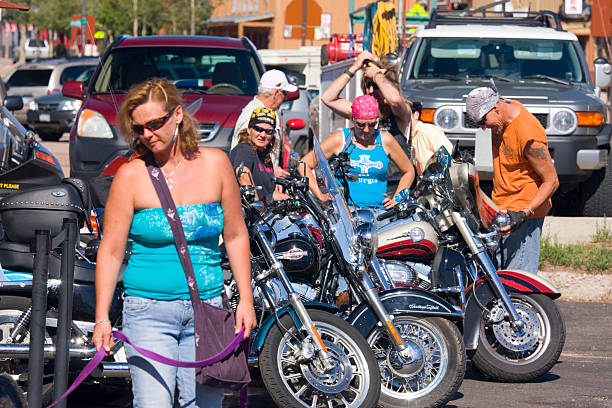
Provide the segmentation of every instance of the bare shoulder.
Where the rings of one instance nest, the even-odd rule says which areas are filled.
[[[120,166],[114,178],[117,183],[130,183],[142,175],[146,168],[143,158],[137,158]]]
[[[207,169],[213,169],[216,171],[228,169],[232,170],[231,169],[231,164],[228,156],[225,152],[217,148],[213,148],[199,147],[199,155],[197,159],[200,164]]]

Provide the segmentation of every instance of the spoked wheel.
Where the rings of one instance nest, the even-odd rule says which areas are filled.
[[[536,379],[548,372],[558,360],[564,345],[565,337],[565,328],[563,318],[558,308],[553,300],[546,296],[538,294],[522,294],[514,293],[509,296],[518,314],[525,323],[525,327],[520,333],[514,330],[507,318],[503,318],[503,314],[500,306],[493,302],[487,306],[490,312],[485,312],[482,317],[479,332],[479,343],[472,360],[476,368],[488,377],[501,381],[514,382],[524,382]],[[496,315],[502,316],[496,319]]]
[[[410,359],[404,358],[397,353],[383,328],[376,326],[370,331],[367,341],[374,351],[380,368],[382,390],[379,404],[385,407],[433,407],[442,406],[453,397],[463,381],[466,367],[466,354],[461,335],[456,325],[446,319],[436,318],[419,318],[407,315],[395,315],[394,323],[402,340],[410,348]]]
[[[328,351],[332,368],[325,371],[319,358],[304,359],[312,350],[311,345],[303,341],[303,337],[296,329],[290,316],[286,315],[281,318],[281,324],[288,332],[282,331],[276,324],[269,332],[259,359],[259,365],[264,383],[269,393],[278,406],[287,407],[375,407],[380,393],[380,384],[377,364],[371,350],[357,330],[340,318],[326,312],[315,310],[308,310],[309,314]]]
[[[29,305],[29,300],[24,298],[16,297],[0,297],[0,344],[7,344],[10,334],[19,318]],[[12,359],[14,358],[3,359],[0,355],[0,372],[8,373],[16,381],[23,391],[27,391],[28,369],[28,359]],[[51,402],[53,385],[53,367],[45,367],[45,373],[43,379],[42,400],[43,404],[47,404]],[[17,344],[29,344],[30,338],[29,331],[19,338]],[[45,343],[48,344],[52,343],[49,333],[45,332]]]

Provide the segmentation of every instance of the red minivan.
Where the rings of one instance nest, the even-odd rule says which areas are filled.
[[[195,115],[200,124],[201,144],[229,151],[235,123],[243,107],[256,95],[260,77],[265,70],[253,44],[245,36],[241,39],[222,37],[200,36],[145,36],[139,37],[121,36],[106,50],[86,90],[82,82],[71,81],[64,84],[62,92],[65,96],[84,100],[70,134],[70,176],[88,180],[100,174],[113,159],[128,152],[128,146],[117,127],[117,113],[129,88],[133,85],[153,77],[167,77],[182,91],[185,107],[202,98],[202,103]]]

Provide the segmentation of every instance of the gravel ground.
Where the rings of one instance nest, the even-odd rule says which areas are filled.
[[[573,271],[568,271],[561,267],[549,267],[547,271],[540,271],[539,275],[553,283],[562,294],[560,300],[571,301],[579,301],[608,302],[612,301],[612,274],[590,274]]]

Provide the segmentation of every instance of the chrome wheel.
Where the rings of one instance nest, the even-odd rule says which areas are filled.
[[[381,376],[382,394],[397,399],[418,399],[431,392],[438,387],[444,378],[449,367],[449,351],[445,339],[438,329],[425,320],[413,318],[406,316],[397,316],[394,323],[402,339],[413,351],[411,360],[405,361],[399,358],[398,353],[394,350],[390,341],[382,328],[378,328],[371,333],[367,340],[372,348],[379,363]]]

